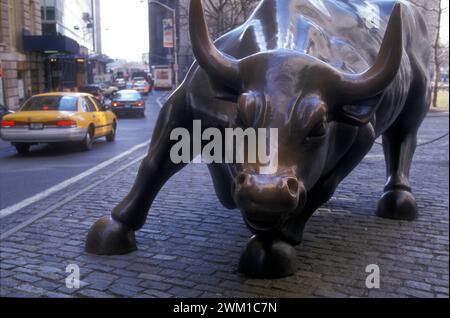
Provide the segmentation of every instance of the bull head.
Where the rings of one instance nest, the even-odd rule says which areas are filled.
[[[367,103],[363,102],[378,96],[392,83],[400,68],[403,51],[401,5],[397,4],[392,12],[380,50],[373,66],[364,72],[357,74],[350,74],[337,69],[312,56],[291,50],[275,50],[257,53],[242,59],[237,59],[220,51],[211,40],[206,23],[201,0],[190,0],[190,35],[194,54],[199,65],[215,83],[235,92],[238,110],[242,121],[250,126],[271,127],[280,128],[280,170],[273,176],[260,176],[252,166],[246,166],[237,174],[234,187],[234,199],[246,217],[246,221],[253,228],[267,228],[289,215],[296,212],[300,213],[306,201],[306,194],[318,181],[324,172],[327,154],[332,142],[329,137],[330,122],[342,122],[355,126],[363,126],[369,124],[377,109],[377,103]]]

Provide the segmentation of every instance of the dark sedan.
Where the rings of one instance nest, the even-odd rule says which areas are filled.
[[[123,90],[116,93],[113,97],[111,103],[111,108],[113,112],[117,115],[130,115],[135,114],[141,117],[145,117],[145,102],[141,94],[134,90]]]

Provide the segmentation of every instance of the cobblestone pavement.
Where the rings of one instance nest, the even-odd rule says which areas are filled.
[[[84,243],[87,231],[98,218],[105,215],[126,195],[135,177],[143,151],[138,151],[116,164],[117,174],[109,176],[102,172],[88,180],[84,180],[1,221],[0,262],[0,296],[37,297],[296,297],[449,297],[449,270],[448,137],[434,144],[418,149],[412,172],[412,183],[420,210],[420,218],[414,222],[391,221],[378,218],[373,214],[385,180],[384,161],[380,145],[375,145],[371,153],[341,186],[331,201],[318,211],[308,224],[303,243],[296,249],[300,268],[294,276],[277,280],[263,280],[249,279],[239,274],[236,269],[240,254],[250,235],[241,218],[239,211],[228,211],[218,203],[205,165],[191,165],[171,180],[164,188],[155,202],[146,225],[137,235],[139,251],[123,256],[102,257],[87,255],[84,251]],[[420,133],[421,143],[448,131],[448,116],[432,115],[426,121]],[[65,267],[70,264],[77,264],[81,270],[81,289],[67,289]],[[365,270],[368,264],[377,264],[381,271],[381,288],[369,290],[365,285],[367,274]]]

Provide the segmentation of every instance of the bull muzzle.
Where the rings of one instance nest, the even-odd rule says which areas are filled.
[[[234,198],[237,205],[242,211],[244,218],[250,228],[259,231],[271,231],[278,227],[287,216],[298,209],[300,205],[303,205],[306,198],[306,192],[302,183],[295,177],[261,175],[257,175],[245,173],[240,173],[236,178],[234,184]]]

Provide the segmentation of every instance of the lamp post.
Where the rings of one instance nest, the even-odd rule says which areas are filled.
[[[161,2],[156,0],[149,0],[148,3],[151,4],[155,4],[159,5],[172,12],[173,18],[173,27],[174,47],[174,63],[173,68],[175,75],[175,83],[177,87],[179,83],[178,73],[178,69],[179,65],[178,64],[177,41],[177,37],[176,16],[176,10]]]

